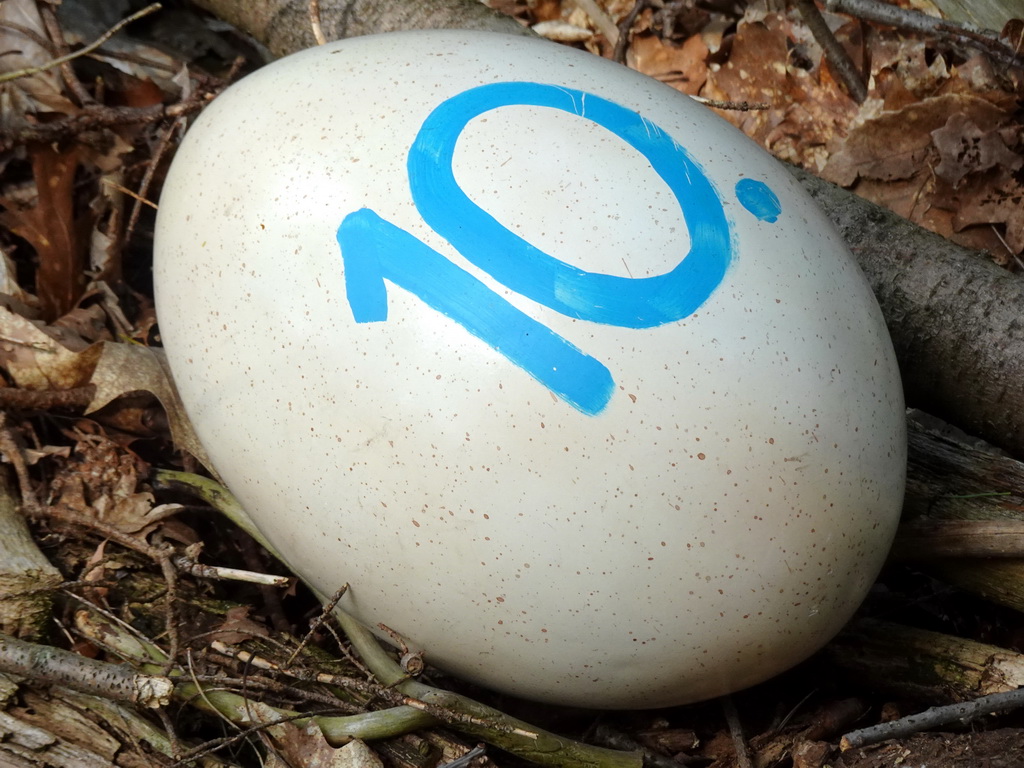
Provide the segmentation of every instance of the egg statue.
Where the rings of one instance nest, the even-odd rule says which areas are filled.
[[[155,279],[161,331],[180,394],[213,463],[258,526],[302,578],[326,595],[349,583],[342,606],[372,628],[382,624],[424,650],[427,661],[465,679],[531,700],[599,708],[649,708],[697,701],[755,684],[802,661],[829,640],[851,616],[881,568],[898,520],[905,474],[904,406],[892,345],[870,289],[829,222],[778,163],[713,113],[667,86],[597,57],[540,40],[466,31],[423,31],[349,39],[291,55],[246,77],[209,105],[185,137],[166,179],[157,221]]]

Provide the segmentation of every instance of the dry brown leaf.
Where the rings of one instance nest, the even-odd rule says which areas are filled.
[[[181,509],[178,505],[166,505],[154,506],[154,495],[147,491],[139,491],[139,464],[137,459],[103,434],[78,431],[79,438],[69,462],[63,466],[54,479],[53,488],[58,495],[58,503],[86,516],[92,517],[125,533],[144,535],[154,528],[159,521]]]
[[[700,95],[715,99],[744,102],[768,102],[770,109],[748,112],[726,111],[722,115],[779,158],[798,164],[818,168],[827,161],[827,149],[857,113],[857,106],[843,91],[819,62],[813,62],[810,70],[796,65],[796,58],[790,55],[789,46],[797,35],[791,20],[782,14],[762,13],[763,21],[744,21],[733,38],[730,59],[716,71],[709,71],[707,85]]]
[[[74,115],[79,109],[64,96],[58,70],[51,69],[0,84],[0,130],[16,131],[28,123],[26,115],[42,112],[53,112]],[[0,72],[11,72],[46,64],[52,59],[50,53],[31,36],[10,27],[0,26],[0,49],[4,54],[0,59]],[[18,25],[45,39],[47,34],[34,0],[4,0],[0,5],[0,22]]]
[[[895,71],[902,84],[918,98],[924,98],[935,94],[936,90],[951,76],[945,60],[942,56],[930,56],[928,49],[923,40],[917,37],[904,37],[897,32],[887,32],[874,35],[870,46],[873,72],[877,72],[890,68]]]
[[[4,368],[19,387],[32,390],[69,389],[87,384],[100,352],[98,347],[91,347],[68,331],[29,320],[4,305],[0,305],[0,367]]]
[[[923,168],[909,178],[892,181],[866,178],[859,181],[855,187],[857,194],[887,208],[905,218],[918,222],[922,221],[929,215],[934,189],[935,180],[928,168]],[[953,231],[950,224],[949,231]]]
[[[383,763],[376,753],[360,740],[354,740],[338,750],[338,754],[334,761],[330,764],[330,768],[383,768]]]
[[[997,262],[1010,261],[1005,246],[991,226],[977,226],[958,229],[954,222],[954,212],[943,207],[945,198],[935,190],[936,178],[926,166],[917,174],[909,179],[890,182],[862,178],[853,189],[861,197],[883,206],[923,227],[967,248],[992,254]]]
[[[373,750],[360,740],[354,740],[340,748],[333,747],[327,742],[315,721],[310,720],[303,728],[290,723],[274,726],[270,729],[276,745],[288,764],[301,768],[383,768],[383,763]]]
[[[680,46],[665,42],[653,35],[645,35],[633,38],[627,60],[631,67],[645,74],[668,84],[680,91],[692,95],[697,95],[707,80],[707,60],[709,53],[708,47],[700,35],[695,35],[689,38]]]
[[[270,634],[266,626],[248,618],[250,607],[242,605],[228,610],[222,623],[211,630],[209,634],[212,639],[217,640],[228,645],[234,645],[256,637],[266,637]]]
[[[166,412],[173,441],[178,448],[187,451],[212,471],[210,462],[192,428],[176,390],[163,350],[137,344],[105,341],[89,345],[67,330],[33,322],[0,304],[0,364],[19,387],[35,390],[62,390],[93,384],[97,388],[86,413],[93,413],[121,396],[142,392],[149,393],[158,399]]]
[[[79,151],[74,147],[60,151],[49,145],[33,145],[31,149],[32,165],[37,194],[35,205],[23,208],[10,200],[0,200],[6,209],[0,216],[0,222],[32,245],[36,252],[39,264],[36,276],[36,290],[45,318],[52,320],[72,310],[84,290],[85,223],[76,220],[74,204],[74,183]]]
[[[147,347],[133,343],[102,342],[102,350],[90,380],[96,387],[96,392],[86,412],[91,413],[103,407],[117,398],[131,393],[146,392],[153,394],[165,408],[173,441],[178,448],[186,450],[212,471],[212,466],[201,444],[195,434],[173,382],[163,349]]]
[[[860,177],[885,181],[912,178],[925,164],[926,157],[933,151],[932,132],[945,125],[951,114],[961,113],[977,124],[996,124],[1006,116],[1004,110],[984,99],[967,94],[956,93],[943,95],[922,100],[895,112],[886,112],[853,128],[838,151],[832,155],[822,172],[824,178],[842,186],[850,186]]]
[[[91,343],[98,341],[113,340],[107,328],[107,315],[102,306],[98,304],[91,304],[84,307],[76,307],[52,323],[50,327],[63,329],[86,342]]]
[[[1024,188],[1017,176],[1005,168],[995,168],[985,173],[970,175],[958,192],[959,204],[954,217],[954,225],[958,230],[976,224],[1001,224],[1005,226],[1005,239],[1013,253],[1021,253],[1024,249]]]
[[[106,552],[108,540],[102,540],[86,561],[81,571],[81,580],[87,582],[104,582],[108,575],[107,570],[116,568],[116,564],[107,560]],[[89,589],[92,599],[105,600],[109,593],[109,588],[104,586],[96,586]]]
[[[1024,161],[1022,157],[1008,148],[1000,132],[991,122],[985,129],[981,128],[965,114],[957,113],[950,116],[944,127],[931,132],[932,140],[939,152],[940,162],[934,169],[937,175],[955,187],[969,174],[988,170],[998,166],[1011,170],[1017,170]]]
[[[855,119],[856,124],[862,123],[866,120],[876,117],[883,112],[897,112],[918,101],[918,97],[913,94],[904,84],[895,70],[891,68],[884,68],[875,73],[873,82],[872,95],[862,107]],[[880,98],[882,102],[876,110],[874,105]]]
[[[772,29],[765,22],[741,23],[733,39],[731,56],[718,70],[709,72],[706,86],[700,95],[713,99],[728,101],[767,102],[770,109],[745,112],[725,112],[724,116],[760,144],[764,145],[768,133],[780,123],[790,103],[786,64],[788,51],[786,37],[778,28]]]

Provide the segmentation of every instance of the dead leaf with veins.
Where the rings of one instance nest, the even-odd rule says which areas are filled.
[[[909,179],[924,167],[926,158],[935,151],[931,133],[945,126],[951,114],[962,114],[976,124],[996,124],[1005,117],[1005,110],[991,102],[973,95],[956,93],[932,97],[909,105],[897,111],[883,113],[852,128],[841,147],[830,159],[823,169],[823,178],[845,187],[851,186],[860,177],[884,181]]]
[[[954,226],[959,230],[978,224],[1002,224],[1005,228],[1004,238],[1011,251],[1018,253],[1024,252],[1024,188],[1018,174],[1012,173],[1006,166],[992,169],[984,173],[971,175],[957,191],[960,202],[953,219]]]
[[[989,123],[985,129],[981,128],[965,114],[958,113],[951,115],[943,127],[931,132],[933,142],[939,152],[940,162],[935,168],[936,174],[955,188],[968,174],[985,171],[998,166],[1011,170],[1017,170],[1024,163],[1024,159],[1009,148],[999,130]]]
[[[72,310],[85,288],[86,233],[89,225],[87,218],[76,216],[74,196],[76,171],[79,161],[77,148],[59,149],[49,145],[33,145],[30,150],[36,193],[35,199],[28,206],[9,198],[0,199],[0,204],[5,209],[0,215],[0,223],[30,243],[35,251],[39,264],[36,279],[36,289],[44,315],[52,320]]]
[[[241,605],[229,609],[225,615],[223,622],[208,633],[212,640],[217,640],[228,645],[235,645],[256,637],[268,637],[270,633],[266,626],[247,617],[251,610],[249,606]]]
[[[700,35],[693,35],[680,45],[675,45],[651,34],[634,37],[627,55],[627,62],[631,67],[667,84],[686,94],[697,95],[706,83],[708,69],[706,62],[709,55],[708,47]]]
[[[80,429],[76,431],[78,439],[69,461],[58,471],[52,486],[57,495],[57,503],[83,515],[91,517],[124,533],[144,535],[153,530],[160,521],[182,509],[179,505],[156,505],[152,492],[139,490],[140,475],[148,470],[138,459],[101,432],[89,433]]]
[[[75,114],[79,109],[63,95],[64,90],[58,69],[50,69],[16,79],[0,83],[0,130],[16,131],[28,123],[27,115],[43,112]],[[0,51],[5,52],[0,58],[0,73],[13,72],[46,64],[53,58],[48,50],[36,40],[49,38],[34,0],[6,0],[0,3],[0,22],[17,25],[33,34],[5,26],[0,26]]]
[[[141,392],[151,393],[159,400],[166,413],[173,442],[179,448],[185,450],[212,471],[212,466],[192,427],[173,382],[164,350],[133,343],[101,342],[103,348],[89,382],[96,386],[96,392],[86,411],[91,414],[124,395]]]
[[[749,111],[722,111],[722,115],[778,158],[798,164],[818,167],[824,164],[826,150],[856,114],[858,108],[818,60],[799,65],[790,52],[794,30],[791,20],[783,14],[762,13],[759,21],[743,21],[733,38],[729,59],[716,70],[712,67],[707,76],[707,83],[700,95],[708,98],[736,102],[768,103],[768,109]]]
[[[88,382],[100,350],[89,345],[71,332],[28,319],[6,305],[0,304],[0,367],[4,368],[17,386],[25,389],[41,391],[69,389],[82,386]]]
[[[123,396],[141,392],[152,393],[165,409],[174,445],[192,455],[206,467],[211,468],[204,449],[196,436],[175,388],[163,350],[134,343],[105,341],[89,345],[70,331],[30,320],[0,304],[0,364],[19,387],[37,391],[70,389],[92,384],[96,389],[85,413],[93,413]]]

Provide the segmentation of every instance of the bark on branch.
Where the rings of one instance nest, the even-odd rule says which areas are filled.
[[[127,665],[114,665],[92,659],[54,647],[25,642],[0,633],[0,672],[28,677],[36,683],[65,686],[84,693],[99,695],[112,700],[132,703],[147,707],[162,707],[169,703],[173,687],[172,681],[166,677],[138,673]]]
[[[41,553],[32,538],[24,519],[18,510],[19,502],[16,488],[4,470],[0,470],[0,632],[20,637],[31,638],[41,634],[51,615],[52,592],[62,581],[61,575]]]
[[[853,194],[798,169],[790,169],[835,224],[865,272],[884,313],[898,357],[908,404],[937,416],[1016,455],[1024,457],[1024,325],[1021,321],[1021,309],[1024,305],[1024,280],[994,265],[981,254],[959,246]]]

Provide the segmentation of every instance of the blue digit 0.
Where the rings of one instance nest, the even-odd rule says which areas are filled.
[[[723,278],[733,253],[729,227],[719,196],[701,168],[675,140],[641,115],[600,97],[577,90],[537,83],[514,82],[492,84],[470,89],[442,103],[425,120],[411,148],[407,163],[413,199],[424,220],[471,262],[509,288],[541,304],[575,318],[628,328],[649,328],[685,318],[703,304]],[[586,118],[609,130],[642,154],[671,189],[680,206],[690,234],[691,250],[671,271],[661,275],[637,279],[584,271],[550,256],[507,229],[469,199],[454,179],[453,156],[459,135],[473,118],[506,104],[548,107]]]
[[[413,201],[425,221],[469,261],[512,290],[567,316],[620,327],[648,328],[679,320],[693,313],[719,285],[732,258],[730,230],[719,195],[701,168],[675,140],[638,114],[605,99],[577,90],[536,83],[495,83],[470,89],[442,103],[426,118],[409,152],[407,165]],[[690,233],[691,249],[670,272],[636,279],[585,271],[554,258],[512,233],[469,199],[455,180],[452,165],[457,139],[472,119],[498,107],[516,105],[541,106],[560,110],[591,120],[615,134],[642,154],[675,194]],[[336,233],[344,261],[347,297],[357,323],[387,320],[386,280],[414,294],[430,306],[466,328],[581,412],[593,415],[604,409],[615,391],[609,369],[499,296],[483,283],[417,239],[366,208],[347,215]]]

